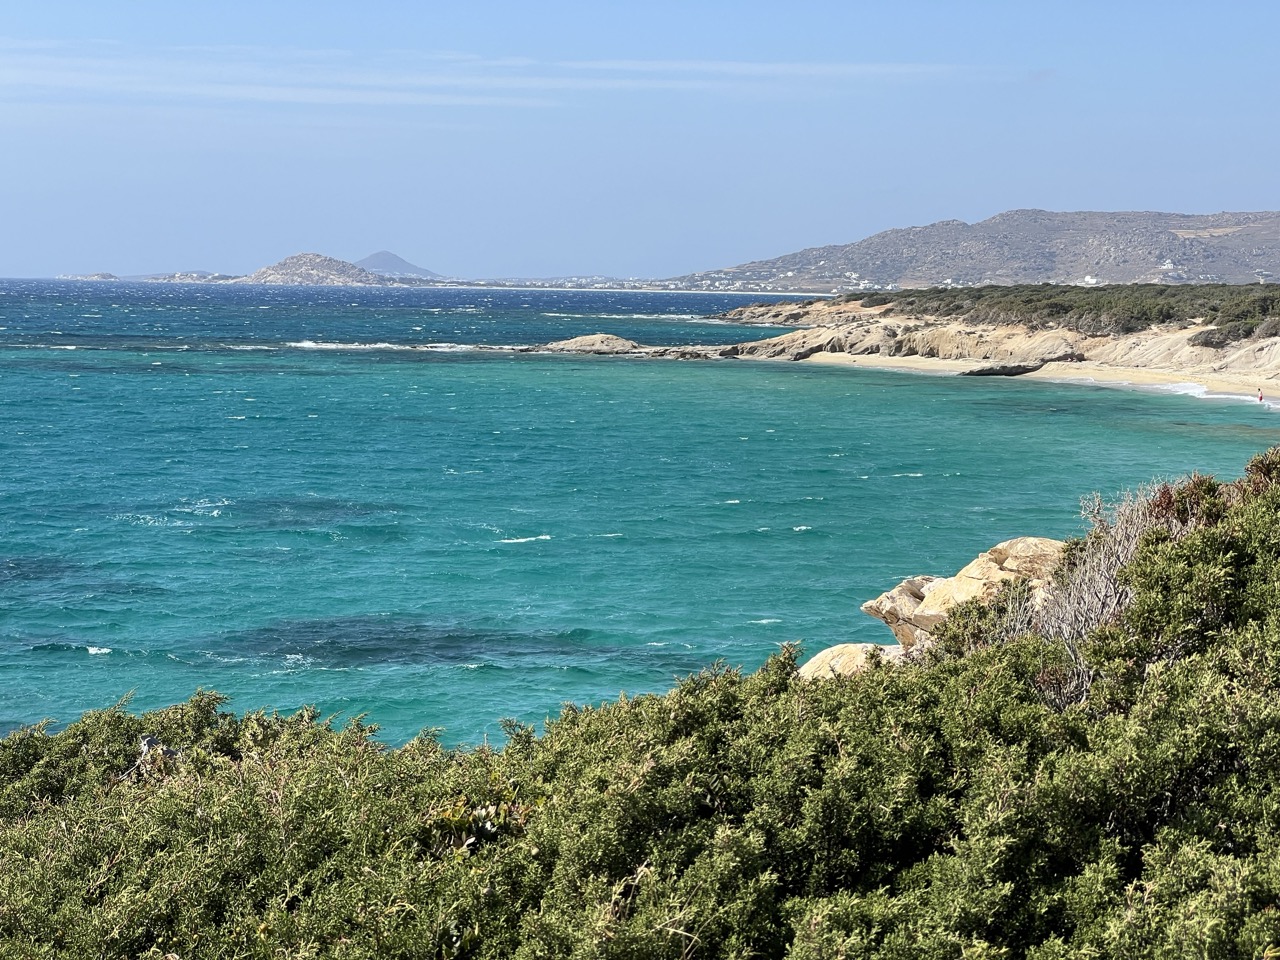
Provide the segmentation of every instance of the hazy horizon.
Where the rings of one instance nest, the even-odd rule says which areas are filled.
[[[477,2],[461,10],[390,1],[365,10],[338,3],[222,4],[216,11],[178,8],[148,0],[113,8],[74,1],[12,10],[0,32],[0,115],[12,141],[1,162],[7,228],[0,244],[0,277],[42,277],[103,271],[125,276],[194,269],[244,274],[304,250],[355,261],[383,249],[445,276],[473,278],[587,275],[658,278],[722,267],[947,219],[975,222],[1012,208],[1205,213],[1280,209],[1272,167],[1280,135],[1269,123],[1269,48],[1280,10],[1252,1],[1213,16],[1191,5],[1074,3],[872,4],[657,3],[630,10],[567,2],[528,5]]]

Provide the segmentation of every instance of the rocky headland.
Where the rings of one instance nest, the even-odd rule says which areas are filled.
[[[815,300],[802,303],[760,304],[739,308],[719,318],[737,324],[766,324],[799,328],[771,337],[743,343],[711,345],[649,346],[601,334],[554,342],[536,350],[683,359],[741,359],[807,361],[969,376],[1016,376],[1143,385],[1195,384],[1207,391],[1241,395],[1280,394],[1280,337],[1238,340],[1214,347],[1195,342],[1197,335],[1215,328],[1202,318],[1159,324],[1132,333],[1092,333],[1061,327],[1035,327],[1019,324],[977,323],[962,319],[892,313],[890,305],[866,306],[856,300]]]

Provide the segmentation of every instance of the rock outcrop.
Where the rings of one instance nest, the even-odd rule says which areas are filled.
[[[597,333],[554,342],[545,345],[542,349],[551,352],[557,352],[602,355],[637,353],[645,352],[647,348],[633,341],[613,335]]]
[[[969,600],[991,600],[1007,580],[1029,579],[1032,591],[1044,591],[1059,562],[1063,545],[1061,541],[1036,537],[1022,537],[1002,542],[981,554],[953,576],[945,578],[925,577],[909,578],[893,589],[862,605],[862,611],[886,623],[900,643],[907,649],[931,639],[933,630],[944,621],[954,607]]]
[[[991,600],[1009,580],[1028,580],[1033,596],[1046,596],[1051,579],[1060,561],[1063,545],[1061,541],[1037,537],[1021,537],[1002,542],[981,554],[950,578],[922,575],[906,579],[892,589],[863,604],[861,610],[889,626],[898,643],[884,646],[867,643],[840,644],[821,651],[799,668],[798,675],[804,679],[821,679],[863,672],[877,659],[899,663],[916,650],[926,649],[932,642],[934,631],[958,604],[971,600]]]
[[[850,675],[863,672],[878,658],[892,662],[901,661],[906,651],[901,646],[866,643],[847,643],[825,649],[806,662],[798,671],[799,677],[806,680],[827,679],[841,675]]]
[[[943,578],[923,575],[906,579],[891,590],[862,605],[860,610],[886,623],[903,649],[910,649],[919,643],[929,640],[929,633],[914,623],[915,614],[924,599],[929,588]]]

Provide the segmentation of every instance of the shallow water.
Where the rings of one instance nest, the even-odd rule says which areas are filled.
[[[561,705],[659,689],[717,659],[754,669],[785,640],[814,650],[831,643],[890,639],[857,605],[912,573],[949,573],[991,544],[1016,535],[1077,533],[1080,496],[1196,469],[1235,476],[1252,454],[1280,441],[1280,420],[1262,405],[1109,388],[814,367],[787,363],[639,361],[403,347],[445,343],[531,343],[603,330],[647,342],[727,341],[759,337],[760,331],[697,322],[698,315],[742,302],[699,296],[468,291],[376,291],[10,283],[0,288],[0,649],[0,724],[69,719],[132,692],[138,710],[181,700],[201,686],[229,693],[237,710],[318,705],[325,713],[366,714],[392,743],[437,726],[448,743],[497,736],[500,716],[538,722]]]

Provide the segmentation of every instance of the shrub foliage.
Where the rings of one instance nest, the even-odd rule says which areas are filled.
[[[940,288],[846,295],[842,299],[860,300],[865,307],[892,304],[888,312],[896,316],[926,315],[967,320],[977,323],[1022,324],[1034,329],[1060,327],[1091,335],[1133,333],[1160,324],[1202,321],[1212,326],[1190,338],[1194,344],[1220,348],[1238,340],[1280,336],[1280,288],[1275,285],[1180,284],[1135,284],[1083,287],[1043,284],[1035,285],[994,285],[966,288]]]
[[[684,680],[670,693],[566,710],[541,733],[511,722],[502,749],[447,750],[429,735],[388,750],[358,721],[338,728],[315,714],[233,716],[214,692],[138,717],[123,704],[85,716],[57,734],[38,726],[0,741],[0,955],[20,957],[155,957],[876,958],[1275,957],[1280,928],[1280,451],[1266,453],[1232,484],[1198,477],[1091,510],[1094,529],[1071,548],[1058,587],[1087,611],[1032,610],[1018,590],[954,614],[935,649],[923,660],[820,683],[798,680],[792,647],[749,676],[717,666]],[[174,751],[138,749],[147,735]],[[1090,585],[1106,595],[1089,607]]]

